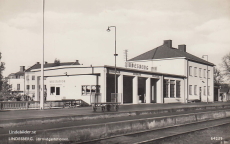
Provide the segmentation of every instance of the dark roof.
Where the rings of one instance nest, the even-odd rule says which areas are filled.
[[[24,72],[20,71],[18,72],[9,74],[8,76],[24,76]]]
[[[63,62],[58,65],[57,65],[54,63],[46,63],[44,64],[44,68],[52,67],[59,66],[74,65],[79,65],[81,64],[77,61],[73,62]],[[37,63],[35,64],[29,68],[24,71],[28,72],[34,69],[40,69],[41,68],[41,64],[39,63]]]
[[[162,45],[158,47],[146,52],[131,59],[129,61],[143,60],[158,59],[167,58],[180,57],[184,57],[189,60],[208,65],[212,66],[216,66],[214,64],[202,59],[191,54],[186,52],[184,52],[176,48],[171,48],[166,45]]]

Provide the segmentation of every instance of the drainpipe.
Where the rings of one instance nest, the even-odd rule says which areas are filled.
[[[188,74],[189,70],[188,59],[187,60],[187,102],[188,104],[189,94],[189,85],[188,84],[189,78]]]

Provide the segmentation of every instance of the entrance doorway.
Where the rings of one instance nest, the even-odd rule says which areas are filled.
[[[139,103],[146,103],[146,78],[139,77],[138,80],[138,89]]]
[[[151,79],[151,103],[156,103],[157,99],[156,100],[157,92],[157,83],[158,79]]]
[[[133,103],[133,77],[131,76],[123,76],[123,103]]]
[[[199,87],[199,98],[201,102],[202,93],[202,89],[203,88]]]

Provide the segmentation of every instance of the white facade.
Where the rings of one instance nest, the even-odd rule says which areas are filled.
[[[11,90],[13,94],[18,94],[22,95],[24,94],[25,86],[24,88],[25,83],[24,74],[24,68],[25,68],[24,66],[20,66],[20,71],[16,73],[13,73],[8,76],[8,83],[11,87]]]
[[[79,66],[56,66],[58,67],[44,68],[44,75],[46,78],[45,83],[47,90],[47,95],[46,100],[51,101],[67,99],[81,99],[87,103],[91,103],[90,97],[95,91],[95,87],[98,86],[101,97],[101,102],[107,102],[111,101],[111,93],[114,93],[114,67],[110,66],[89,67]],[[183,95],[181,94],[179,98],[175,96],[175,98],[168,99],[163,97],[163,87],[164,73],[157,73],[148,71],[127,69],[128,68],[117,68],[117,89],[118,93],[122,95],[121,103],[131,103],[135,104],[142,103],[152,103],[183,102],[185,101]],[[40,83],[39,76],[40,78],[40,69],[34,69],[28,74],[30,77],[34,74],[36,78],[34,84],[36,85],[35,90],[35,100],[40,100],[40,90],[38,86]],[[183,92],[184,88],[184,77],[179,75],[173,75],[167,74],[168,78],[175,80],[180,81],[180,93],[184,93]]]
[[[8,79],[8,84],[11,85],[11,89],[13,93],[24,94],[24,78],[22,77],[19,79],[18,79],[14,78],[16,79],[12,78]]]
[[[192,100],[196,99],[200,100],[203,102],[213,102],[214,100],[214,84],[213,73],[214,69],[213,66],[210,66],[196,62],[195,62],[188,60],[184,57],[178,57],[176,58],[154,59],[150,60],[146,60],[128,61],[126,65],[128,67],[134,69],[140,69],[136,66],[142,65],[146,66],[143,68],[147,67],[146,71],[149,71],[174,74],[178,75],[182,75],[188,78],[184,80],[183,88],[183,92],[184,94],[183,99],[178,100],[181,101]],[[167,98],[166,97],[165,102],[174,102],[178,101],[177,99]],[[201,70],[201,75],[200,73]],[[207,97],[208,94],[208,99]]]

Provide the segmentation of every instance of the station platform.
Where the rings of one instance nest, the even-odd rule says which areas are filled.
[[[178,103],[170,104],[129,104],[121,105],[118,112],[114,111],[106,112],[108,111],[103,112],[99,109],[95,112],[93,112],[92,107],[82,107],[59,109],[31,110],[22,110],[0,111],[0,143],[8,143],[9,137],[17,137],[20,135],[8,133],[11,131],[35,131],[37,134],[32,136],[34,139],[43,137],[46,138],[68,138],[68,140],[78,142],[107,137],[108,136],[119,135],[119,134],[158,128],[169,126],[173,126],[188,123],[194,123],[205,120],[210,120],[230,117],[230,102],[218,102],[214,103],[196,103],[182,104]],[[31,137],[32,134],[20,134],[24,137]]]
[[[82,117],[80,116],[95,115],[113,114],[124,113],[128,113],[142,111],[142,112],[146,111],[155,110],[174,109],[183,108],[188,108],[216,106],[230,105],[230,100],[229,102],[225,102],[205,103],[190,103],[184,104],[180,103],[160,104],[153,104],[155,103],[149,104],[124,104],[119,106],[119,110],[118,112],[114,111],[106,112],[108,111],[102,112],[100,108],[95,112],[93,112],[92,107],[79,107],[73,108],[55,109],[35,110],[0,110],[0,120],[6,120],[27,119],[33,119],[40,118],[53,117],[51,118],[60,117],[77,116]]]

